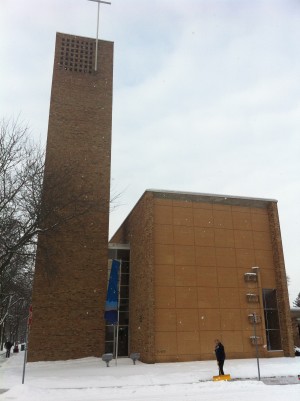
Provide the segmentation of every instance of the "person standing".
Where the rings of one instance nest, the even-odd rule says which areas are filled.
[[[10,356],[10,351],[13,345],[13,343],[8,340],[8,341],[5,342],[6,354],[6,358],[9,358]]]
[[[215,353],[218,364],[219,370],[219,375],[224,375],[224,371],[223,369],[224,363],[226,358],[225,351],[223,344],[217,339],[215,341]]]

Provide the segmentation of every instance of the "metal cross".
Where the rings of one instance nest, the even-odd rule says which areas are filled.
[[[98,41],[99,23],[99,19],[100,7],[100,3],[108,4],[111,5],[111,3],[106,1],[98,0],[87,0],[90,1],[96,2],[98,3],[97,20],[97,25],[96,40],[96,44],[95,61],[95,71],[97,71],[97,67],[98,53]]]

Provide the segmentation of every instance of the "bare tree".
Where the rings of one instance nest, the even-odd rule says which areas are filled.
[[[28,306],[30,302],[33,273],[38,235],[55,235],[55,230],[71,219],[78,218],[93,206],[93,201],[89,202],[87,191],[75,191],[71,188],[72,184],[72,171],[62,164],[54,171],[48,171],[45,183],[48,187],[43,189],[44,173],[44,152],[29,139],[28,128],[13,120],[3,120],[0,124],[0,280],[0,314],[1,344],[5,334],[14,337],[18,337],[18,328],[22,319],[24,320],[23,312]],[[67,196],[61,196],[62,187],[66,190]],[[55,266],[49,263],[53,271]],[[8,332],[5,333],[5,325]]]
[[[0,124],[0,315],[1,341],[3,338],[5,322],[12,318],[12,311],[29,302],[30,298],[36,239],[40,209],[44,164],[44,155],[39,147],[30,142],[27,127],[23,127],[18,121],[8,120],[2,120]]]
[[[44,152],[29,140],[28,128],[23,126],[16,121],[8,120],[3,120],[0,124],[0,247],[0,274],[4,273],[13,265],[19,262],[20,258],[32,257],[35,253],[35,248],[38,234],[43,234],[60,226],[67,221],[80,216],[93,206],[93,200],[88,200],[89,191],[83,190],[78,192],[72,189],[73,172],[63,165],[57,167],[55,171],[48,171],[45,183],[47,187],[43,193],[44,163]],[[68,195],[61,196],[62,187]]]
[[[15,337],[22,320],[26,319],[28,308],[30,301],[37,240],[39,236],[44,236],[46,241],[40,241],[40,246],[47,246],[47,237],[55,236],[56,231],[73,219],[80,219],[83,215],[96,208],[99,210],[99,202],[95,201],[94,189],[86,185],[78,188],[78,172],[70,169],[63,161],[55,163],[55,168],[44,170],[44,151],[30,140],[28,128],[16,120],[1,120],[0,125],[0,330],[0,343],[2,343],[5,324],[9,335]],[[51,250],[45,248],[44,253],[50,262],[45,264],[49,278],[56,268],[51,257]],[[111,204],[113,209],[121,194],[115,193],[112,197]]]
[[[15,121],[3,121],[0,128],[0,230],[1,234],[0,239],[0,273],[4,272],[13,263],[14,259],[28,254],[32,255],[33,246],[38,229],[37,215],[39,215],[44,165],[44,156],[40,148],[31,143],[28,138],[28,129],[23,127]]]
[[[2,341],[5,337],[13,341],[24,341],[25,337],[27,322],[27,318],[31,297],[31,290],[33,274],[33,262],[27,261],[27,266],[23,264],[18,268],[14,267],[1,276],[1,316],[0,321],[2,330],[1,333]]]

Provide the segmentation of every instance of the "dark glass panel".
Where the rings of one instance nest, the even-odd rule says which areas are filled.
[[[128,327],[124,326],[123,327],[119,327],[119,335],[118,352],[118,356],[128,356]]]
[[[277,302],[276,293],[276,289],[263,289],[263,295],[264,305],[264,309],[277,309]]]
[[[277,310],[265,310],[265,318],[266,328],[267,330],[274,329],[278,330],[280,329],[279,322],[279,318]]]
[[[113,349],[114,347],[113,342],[105,342],[105,353],[113,353]]]
[[[118,259],[121,259],[123,261],[129,261],[130,254],[130,250],[118,249],[117,255]]]
[[[127,286],[121,286],[120,289],[120,298],[129,298],[129,287]]]
[[[120,310],[119,317],[119,324],[122,325],[128,325],[129,319],[129,312],[121,312]]]
[[[121,272],[124,273],[129,273],[129,262],[127,261],[123,261],[122,259]]]
[[[106,327],[105,336],[105,340],[108,341],[113,341],[114,337],[114,327],[113,325],[109,325],[107,326]]]
[[[268,330],[267,333],[268,346],[268,350],[281,350],[282,348],[281,342],[280,331],[278,330]]]
[[[129,283],[129,274],[126,274],[122,272],[121,277],[121,285],[127,285],[128,287]]]
[[[128,311],[129,309],[129,299],[121,299],[120,302],[120,311]]]

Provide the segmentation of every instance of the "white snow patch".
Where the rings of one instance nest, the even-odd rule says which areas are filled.
[[[138,361],[135,366],[129,358],[119,359],[117,366],[113,360],[109,367],[99,358],[88,358],[64,361],[28,363],[26,369],[25,384],[21,385],[24,353],[20,352],[7,360],[1,358],[0,373],[0,388],[9,390],[0,395],[0,400],[33,401],[125,401],[129,400],[138,401],[194,401],[198,400],[213,401],[242,401],[264,400],[268,397],[274,401],[281,401],[285,399],[292,401],[299,400],[300,386],[291,384],[284,385],[267,385],[257,379],[257,370],[256,359],[230,360],[225,361],[225,374],[230,373],[233,380],[228,382],[212,382],[212,376],[217,374],[217,366],[215,361],[204,361],[173,363],[145,364]],[[280,376],[291,376],[297,382],[300,371],[300,358],[280,358],[260,359],[261,378]]]

